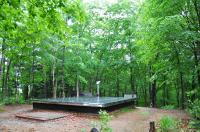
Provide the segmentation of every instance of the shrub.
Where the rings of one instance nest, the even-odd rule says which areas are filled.
[[[176,132],[178,128],[178,122],[174,119],[173,118],[168,116],[163,116],[165,117],[162,117],[159,123],[160,123],[160,129],[158,129],[162,132],[170,132],[168,131],[172,132],[174,131],[175,132]]]
[[[4,110],[2,103],[1,105],[0,103],[0,112],[3,112]]]
[[[25,102],[25,101],[23,97],[24,96],[19,96],[17,100],[15,96],[11,96],[13,97],[8,97],[3,100],[2,103],[6,105],[19,104],[24,104]]]
[[[112,132],[112,130],[109,126],[108,123],[111,119],[112,117],[105,111],[101,111],[99,112],[100,118],[100,131],[103,132]]]
[[[191,115],[192,115],[193,119],[190,123],[190,126],[195,129],[200,130],[200,100],[198,99],[197,98],[194,102],[190,103],[190,106],[188,110]]]
[[[160,107],[163,109],[170,110],[175,109],[175,106],[173,105],[167,105]]]
[[[200,119],[200,100],[196,99],[193,103],[191,103],[189,110],[190,113],[194,118],[199,119]]]
[[[15,97],[6,97],[3,101],[4,104],[7,105],[15,104],[16,102],[16,101]]]

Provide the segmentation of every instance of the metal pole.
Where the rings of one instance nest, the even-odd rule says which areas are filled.
[[[97,84],[97,95],[99,98],[100,93],[99,95],[99,84]]]
[[[100,81],[98,81],[96,82],[97,86],[97,97],[101,96],[100,95],[99,89]]]

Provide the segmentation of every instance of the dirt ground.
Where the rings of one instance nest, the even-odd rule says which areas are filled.
[[[98,121],[98,117],[93,115],[72,113],[60,111],[43,111],[41,112],[57,113],[61,113],[65,115],[65,117],[59,119],[43,122],[17,118],[15,114],[19,114],[28,112],[32,111],[32,106],[30,105],[17,105],[13,106],[5,106],[4,108],[4,112],[0,112],[0,132],[89,132],[89,131],[92,127],[92,122],[96,121],[97,122]],[[189,117],[186,112],[179,110],[164,110],[152,108],[138,107],[128,112],[118,112],[110,113],[113,117],[109,124],[113,130],[113,132],[148,132],[149,128],[149,122],[152,121],[158,122],[161,118],[165,115],[171,116],[178,119],[188,119]]]

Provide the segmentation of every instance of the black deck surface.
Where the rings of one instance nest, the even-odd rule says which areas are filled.
[[[67,105],[82,106],[99,107],[108,107],[113,105],[122,104],[120,103],[130,102],[135,100],[135,98],[131,98],[117,97],[78,97],[80,98],[74,97],[68,97],[70,98],[65,98],[49,99],[44,99],[36,100],[33,102],[44,103],[61,104]]]
[[[61,110],[65,110],[90,113],[98,113],[99,109],[104,110],[111,111],[117,109],[117,108],[126,106],[134,104],[134,102],[136,98],[134,97],[125,97],[127,98],[121,97],[77,97],[70,97],[66,98],[48,99],[42,99],[33,101],[33,108],[36,109],[48,109]]]

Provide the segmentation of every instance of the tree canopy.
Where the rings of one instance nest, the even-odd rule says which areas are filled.
[[[121,0],[112,4],[106,4],[100,5],[94,2],[87,4],[79,0],[52,0],[48,1],[36,0],[0,0],[0,56],[1,60],[0,69],[0,91],[1,99],[14,97],[27,99],[34,98],[52,98],[72,96],[74,95],[78,96],[83,92],[89,92],[96,95],[96,81],[101,81],[100,88],[100,96],[122,96],[125,94],[137,94],[137,105],[159,107],[170,105],[183,108],[190,107],[191,103],[199,100],[200,94],[200,0],[169,0],[165,1],[157,0],[147,0],[141,1]]]

